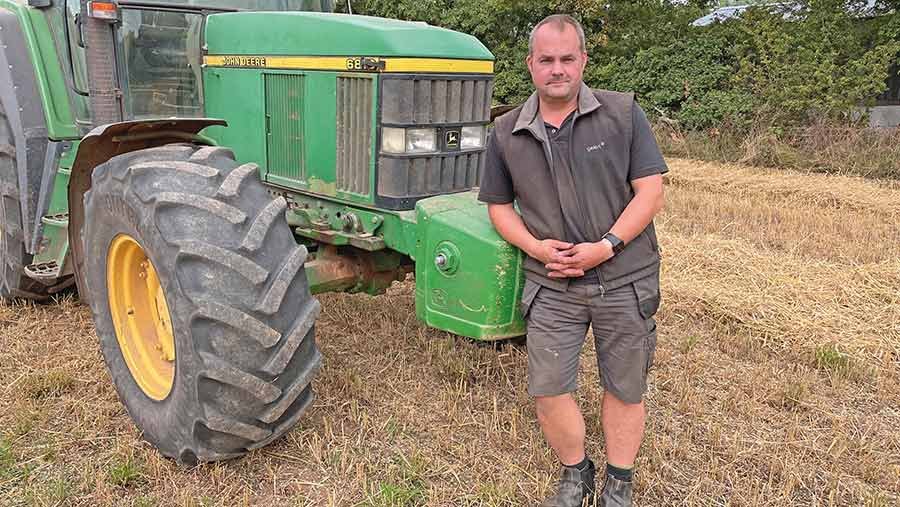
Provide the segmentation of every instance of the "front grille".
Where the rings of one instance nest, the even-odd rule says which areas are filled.
[[[336,186],[338,190],[368,196],[370,192],[370,171],[372,150],[373,102],[374,93],[373,80],[369,77],[342,77],[337,77],[336,132]]]
[[[306,181],[306,176],[303,153],[304,146],[303,123],[303,95],[304,77],[300,75],[276,74],[265,74],[265,86],[267,162],[269,174],[275,175],[297,181]]]
[[[485,154],[481,151],[468,153],[410,158],[393,158],[383,157],[380,162],[380,168],[378,192],[380,196],[396,199],[414,197],[420,197],[466,190],[478,185],[480,168],[483,166]]]
[[[491,98],[493,82],[489,76],[460,78],[444,77],[423,77],[410,78],[385,78],[383,84],[382,123],[407,125],[482,122],[488,122],[490,117]]]
[[[485,125],[489,122],[493,81],[493,76],[392,76],[383,78],[381,94],[381,124],[407,127],[420,126],[437,129],[439,136],[448,129],[458,129],[465,125]],[[478,185],[480,172],[485,160],[484,149],[457,152],[447,150],[439,154],[418,156],[381,154],[378,160],[377,198],[379,205],[392,209],[412,209],[418,199],[435,195],[464,191]]]

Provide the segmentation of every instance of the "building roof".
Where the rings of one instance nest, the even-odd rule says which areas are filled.
[[[792,14],[801,8],[800,4],[793,2],[779,2],[777,3],[767,3],[747,4],[721,7],[714,10],[708,14],[697,19],[690,24],[693,26],[706,26],[718,22],[740,17],[745,11],[752,7],[762,8],[766,8],[783,12],[786,19],[790,18]],[[866,5],[860,11],[860,15],[864,17],[874,15],[876,6],[878,0],[866,0]]]

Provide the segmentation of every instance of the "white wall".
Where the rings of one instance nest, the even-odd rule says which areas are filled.
[[[871,127],[896,127],[900,126],[900,105],[894,105],[890,106],[876,106],[869,109],[869,123]]]

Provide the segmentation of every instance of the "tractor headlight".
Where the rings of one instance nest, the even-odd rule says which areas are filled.
[[[485,128],[482,126],[469,126],[467,127],[463,127],[461,133],[461,141],[460,145],[461,149],[476,149],[484,147],[484,138]]]
[[[384,127],[382,130],[382,152],[393,154],[409,154],[432,153],[437,152],[437,138],[436,129],[420,128],[407,128]]]
[[[436,129],[408,129],[406,132],[406,153],[428,153],[437,151],[436,146]]]
[[[401,154],[405,152],[406,141],[405,140],[405,129],[401,128],[396,128],[384,127],[382,130],[382,152],[387,153],[392,153]]]

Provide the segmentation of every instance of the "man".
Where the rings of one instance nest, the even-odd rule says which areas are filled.
[[[659,304],[659,253],[652,220],[663,204],[662,174],[668,171],[645,116],[631,94],[591,90],[581,82],[587,59],[582,26],[568,15],[555,15],[542,20],[532,31],[527,63],[536,91],[525,104],[496,119],[478,199],[487,203],[490,217],[499,234],[526,253],[526,283],[522,297],[522,309],[528,325],[528,391],[535,400],[538,421],[546,439],[562,463],[562,475],[556,494],[546,500],[543,506],[580,506],[594,501],[595,466],[585,453],[585,422],[572,393],[576,389],[579,357],[589,324],[593,328],[598,366],[605,391],[602,403],[602,423],[607,453],[607,477],[599,502],[608,507],[631,506],[633,465],[643,436],[645,413],[642,399],[656,344],[655,314]]]

